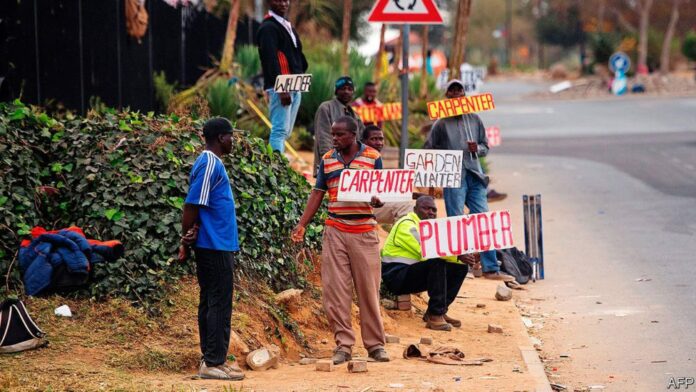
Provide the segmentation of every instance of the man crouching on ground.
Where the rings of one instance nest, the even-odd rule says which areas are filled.
[[[321,275],[323,290],[323,304],[336,344],[333,357],[334,365],[350,360],[355,339],[351,319],[351,308],[353,296],[353,281],[358,298],[362,339],[369,356],[377,361],[386,362],[389,358],[384,348],[385,338],[379,304],[380,274],[379,251],[379,239],[376,231],[377,223],[374,218],[373,207],[381,207],[383,203],[374,195],[371,202],[342,202],[337,200],[340,176],[344,169],[382,169],[382,159],[377,151],[357,141],[358,124],[352,117],[344,116],[335,120],[331,127],[331,135],[334,148],[323,155],[319,165],[316,184],[310,196],[304,212],[290,238],[297,243],[303,240],[306,225],[310,223],[320,206],[325,193],[329,195],[328,213],[322,242]]]
[[[200,297],[198,311],[198,324],[202,358],[198,375],[203,379],[242,380],[244,375],[236,364],[226,364],[230,335],[233,292],[234,252],[239,251],[235,203],[227,173],[220,157],[231,152],[233,127],[225,118],[213,118],[206,122],[203,129],[206,144],[205,149],[196,160],[191,171],[189,191],[183,209],[181,245],[178,260],[185,261],[188,257],[192,245],[194,249],[198,281],[200,289]]]
[[[475,261],[473,255],[451,256],[435,259],[422,259],[421,254],[421,248],[419,232],[419,224],[422,219],[435,219],[437,215],[437,209],[434,200],[431,196],[421,196],[417,200],[413,211],[399,220],[392,228],[382,250],[382,279],[387,288],[396,295],[417,293],[427,291],[429,298],[428,306],[424,319],[427,328],[435,330],[450,331],[452,327],[461,327],[461,321],[452,318],[447,315],[448,307],[456,298],[468,271],[468,265],[473,265]]]

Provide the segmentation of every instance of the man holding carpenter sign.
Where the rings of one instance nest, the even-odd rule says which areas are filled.
[[[482,169],[479,158],[487,155],[489,149],[485,128],[479,116],[474,113],[436,119],[425,145],[425,149],[460,150],[464,152],[462,180],[460,188],[444,188],[444,195],[447,217],[463,215],[465,204],[471,214],[488,211],[487,197],[487,187],[489,179]],[[508,282],[514,281],[514,277],[501,272],[496,259],[495,251],[481,252],[481,262],[483,270],[483,276],[488,279],[499,280]],[[446,96],[449,100],[464,97],[464,84],[459,80],[454,79],[449,81],[446,86]]]
[[[321,277],[323,290],[323,305],[336,342],[333,359],[335,365],[352,359],[352,349],[355,343],[355,335],[352,328],[351,311],[354,285],[358,299],[362,340],[370,358],[385,363],[389,358],[384,348],[385,337],[379,305],[380,274],[379,239],[376,231],[377,223],[374,217],[373,208],[380,208],[383,204],[377,196],[372,196],[370,203],[364,202],[339,201],[339,183],[344,169],[382,170],[382,159],[377,151],[357,141],[358,123],[351,116],[340,116],[332,123],[330,135],[334,148],[325,153],[320,160],[316,183],[303,214],[291,235],[292,241],[299,242],[303,240],[306,226],[311,221],[321,205],[324,195],[329,193],[328,214],[323,235],[321,259]]]

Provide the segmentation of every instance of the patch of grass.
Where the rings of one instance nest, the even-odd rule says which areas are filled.
[[[188,349],[182,351],[179,349],[174,350],[158,347],[145,347],[144,349],[122,352],[114,352],[107,362],[110,365],[121,369],[134,370],[144,370],[153,372],[178,372],[195,367],[200,359],[200,354],[198,350]]]

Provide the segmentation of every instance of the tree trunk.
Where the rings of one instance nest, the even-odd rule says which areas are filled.
[[[349,48],[350,28],[351,22],[352,4],[352,0],[344,0],[343,15],[342,38],[342,56],[341,60],[342,74],[347,76],[349,65]]]
[[[297,1],[292,1],[290,2],[290,6],[288,12],[288,20],[292,25],[293,27],[297,28],[296,25],[298,15],[302,4],[302,0],[295,0]]]
[[[460,67],[465,58],[466,40],[468,30],[471,7],[471,0],[460,0],[456,16],[455,31],[454,33],[452,51],[450,55],[450,60],[448,66],[450,79],[457,78],[460,76]]]
[[[385,42],[386,24],[382,24],[380,31],[380,39],[379,48],[376,57],[375,66],[373,76],[373,82],[379,84],[382,72],[382,68],[384,60],[383,58],[385,55]]]
[[[397,73],[401,66],[401,60],[403,49],[403,41],[404,39],[403,34],[403,30],[399,28],[399,34],[400,34],[395,47],[394,52],[393,62],[394,68],[394,72]]]
[[[239,18],[240,4],[242,0],[230,0],[230,9],[226,34],[223,48],[223,52],[220,64],[220,71],[227,73],[231,73],[231,68],[234,57],[234,45],[236,40],[237,26]]]
[[[650,13],[653,2],[653,0],[642,0],[640,3],[640,19],[639,36],[638,59],[637,74],[647,74],[648,72],[647,62],[648,48],[648,34]]]
[[[664,41],[662,47],[660,63],[660,70],[661,74],[665,75],[669,73],[670,67],[670,63],[671,45],[674,34],[679,17],[679,7],[682,0],[673,0],[673,5],[670,20],[665,34]]]
[[[428,35],[429,29],[428,25],[423,25],[422,50],[422,65],[421,69],[420,90],[420,97],[425,98],[428,92],[427,85],[428,80],[427,65],[427,57],[429,41]]]

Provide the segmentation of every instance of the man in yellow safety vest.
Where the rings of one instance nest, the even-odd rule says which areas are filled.
[[[450,256],[434,259],[422,259],[419,229],[419,224],[422,219],[435,219],[437,215],[437,209],[433,196],[422,196],[417,199],[414,211],[399,219],[392,228],[381,252],[382,262],[382,281],[391,292],[396,295],[409,294],[427,291],[429,297],[428,308],[424,318],[427,328],[435,330],[450,331],[452,327],[461,327],[461,321],[452,318],[447,315],[448,306],[454,301],[468,272],[468,266],[476,263],[473,255]]]

